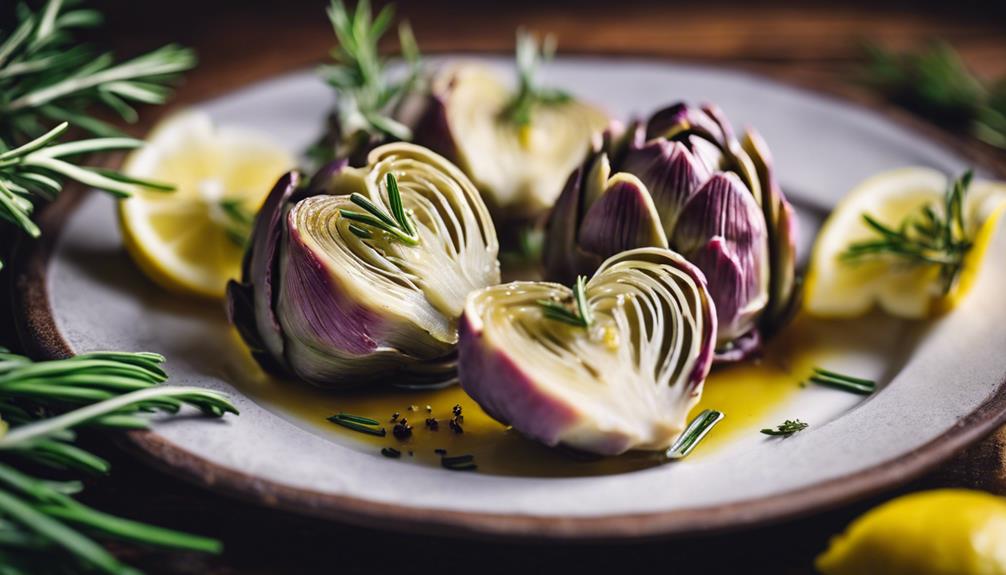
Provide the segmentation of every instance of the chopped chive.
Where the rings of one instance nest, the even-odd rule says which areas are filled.
[[[381,454],[388,458],[400,458],[402,452],[392,447],[386,447],[381,449]]]
[[[760,431],[763,434],[773,436],[786,436],[786,437],[803,430],[810,426],[809,424],[797,419],[793,420],[787,420],[773,428],[767,428]]]
[[[862,395],[868,395],[873,393],[876,388],[876,383],[871,380],[855,377],[820,368],[814,368],[814,374],[810,378],[811,382]]]
[[[725,415],[718,411],[706,409],[693,419],[675,442],[666,452],[666,456],[671,459],[680,459],[685,457],[692,452],[698,444]]]
[[[441,463],[443,467],[451,470],[462,471],[474,470],[478,468],[474,461],[474,455],[460,455],[449,457],[445,456],[441,458]]]
[[[383,437],[386,435],[386,431],[384,427],[378,428],[372,427],[367,424],[363,424],[344,418],[339,415],[335,415],[328,418],[328,421],[355,431],[372,435]]]
[[[821,368],[814,368],[815,373],[821,375],[828,377],[847,381],[849,382],[871,387],[875,386],[875,381],[867,379],[855,377],[831,371]]]
[[[379,425],[380,421],[367,417],[354,415],[341,412],[335,416],[333,416],[345,420],[350,421],[367,425]]]

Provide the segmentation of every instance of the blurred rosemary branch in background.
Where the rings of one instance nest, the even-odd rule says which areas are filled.
[[[95,109],[108,108],[129,123],[137,120],[136,104],[162,104],[171,93],[170,86],[180,73],[195,66],[195,56],[191,50],[171,45],[118,64],[110,53],[99,52],[94,46],[75,41],[74,32],[101,24],[103,18],[98,11],[80,7],[80,0],[48,0],[38,12],[19,2],[14,11],[15,16],[9,28],[0,29],[0,218],[33,237],[39,236],[39,228],[30,220],[35,204],[41,200],[51,200],[60,192],[65,181],[70,180],[120,196],[128,196],[139,187],[170,190],[170,186],[128,178],[114,171],[80,166],[67,159],[80,155],[131,149],[143,145],[140,141],[124,137],[112,126],[94,116]],[[71,125],[100,137],[60,145],[55,141]]]
[[[969,71],[957,52],[949,44],[937,42],[915,53],[897,54],[873,45],[867,47],[868,60],[863,70],[863,81],[893,101],[934,122],[951,128],[962,129],[974,137],[997,148],[1006,149],[1006,77],[986,84]]]
[[[327,13],[338,43],[330,52],[333,63],[319,67],[318,75],[336,91],[336,106],[330,121],[333,134],[326,134],[306,152],[309,158],[318,166],[332,159],[350,156],[370,140],[378,140],[389,137],[395,140],[407,141],[412,139],[411,129],[395,118],[396,113],[407,97],[421,82],[422,68],[418,46],[408,22],[401,22],[398,27],[400,55],[408,67],[405,77],[397,81],[392,81],[387,71],[387,62],[379,54],[378,43],[390,27],[394,16],[394,6],[390,4],[383,7],[377,15],[373,15],[369,0],[359,0],[354,10],[348,10],[342,0],[331,0]]]
[[[118,430],[147,428],[146,412],[163,411],[174,413],[187,404],[215,417],[238,412],[223,395],[203,389],[162,386],[167,376],[160,366],[164,358],[156,354],[107,352],[85,354],[68,359],[36,362],[0,347],[0,574],[93,573],[136,574],[90,538],[91,534],[142,544],[206,552],[219,552],[219,541],[163,529],[105,514],[82,504],[70,497],[81,490],[81,482],[64,480],[69,473],[103,474],[109,471],[108,462],[76,444],[75,427]],[[171,186],[133,179],[112,170],[81,166],[74,160],[80,156],[139,147],[144,142],[121,136],[116,128],[92,115],[101,107],[110,110],[129,123],[137,119],[135,104],[162,104],[171,93],[171,82],[196,63],[193,52],[171,45],[118,64],[111,55],[74,39],[74,32],[101,24],[101,13],[81,7],[81,0],[47,0],[37,12],[23,3],[1,8],[14,14],[11,24],[0,28],[0,219],[34,238],[41,232],[31,217],[37,202],[53,199],[68,179],[124,198],[141,187],[170,191]],[[58,143],[71,125],[97,136]],[[0,244],[0,267],[8,246]],[[59,474],[60,481],[50,480],[49,471]]]
[[[219,552],[220,544],[215,540],[159,528],[105,514],[70,498],[82,488],[79,481],[52,481],[31,476],[16,467],[27,463],[36,467],[101,475],[109,471],[109,462],[75,445],[74,428],[85,426],[94,429],[144,429],[149,422],[142,414],[159,410],[175,413],[184,405],[192,406],[213,417],[238,412],[222,394],[197,388],[160,386],[168,378],[160,366],[164,357],[149,353],[96,352],[61,360],[35,362],[0,347],[0,572],[4,575],[95,572],[114,574],[138,573],[120,562],[83,533],[91,533],[135,543],[206,552]]]

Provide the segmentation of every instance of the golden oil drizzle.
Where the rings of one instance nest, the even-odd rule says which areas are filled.
[[[389,446],[401,451],[401,462],[440,466],[440,449],[451,455],[473,454],[480,473],[519,476],[569,477],[623,473],[665,463],[660,453],[632,452],[617,457],[597,458],[546,447],[527,439],[490,418],[458,385],[439,390],[411,391],[392,389],[350,391],[333,391],[268,376],[249,358],[237,385],[247,395],[313,432],[320,433],[344,445],[380,456],[381,449]],[[758,427],[766,424],[765,418],[798,392],[814,366],[827,363],[828,358],[845,353],[851,347],[867,348],[883,345],[893,339],[885,335],[863,336],[876,330],[848,330],[839,322],[817,320],[801,316],[767,345],[762,359],[716,368],[706,382],[703,396],[691,415],[710,407],[727,415],[688,459],[695,459],[719,449],[741,433],[757,433]],[[386,430],[385,437],[375,437],[333,425],[326,418],[341,412],[377,419]],[[402,441],[393,436],[392,414],[397,412],[413,427],[411,437]],[[462,406],[462,434],[455,433],[448,426],[454,405]],[[426,418],[435,418],[439,424],[434,432],[425,425]],[[241,345],[235,334],[234,345]]]

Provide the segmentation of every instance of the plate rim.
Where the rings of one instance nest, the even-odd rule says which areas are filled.
[[[220,494],[249,501],[267,507],[370,528],[415,533],[417,529],[428,535],[444,535],[529,541],[543,538],[570,541],[621,541],[662,539],[736,531],[800,518],[887,492],[925,473],[1006,423],[1006,373],[991,397],[943,434],[905,454],[863,470],[771,496],[696,508],[660,512],[581,517],[492,513],[422,508],[297,488],[225,467],[192,453],[152,431],[129,431],[124,436],[127,449],[155,468]],[[75,353],[58,329],[49,299],[48,266],[66,221],[89,192],[78,186],[68,186],[58,200],[42,209],[37,221],[44,234],[38,239],[17,238],[11,265],[11,295],[16,335],[29,354],[35,357],[62,358]],[[812,87],[798,80],[788,81],[740,67],[674,62],[680,65],[726,70],[868,111],[951,150],[989,172],[1003,176],[1003,170],[967,145],[914,117],[886,109],[877,110],[835,92]],[[277,74],[231,87],[210,99],[283,75]],[[664,59],[637,55],[639,60],[668,62]],[[576,53],[581,58],[593,55]]]

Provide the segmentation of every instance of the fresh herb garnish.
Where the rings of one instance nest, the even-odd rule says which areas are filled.
[[[477,469],[477,465],[474,461],[474,455],[460,455],[458,456],[442,456],[441,463],[444,468],[455,471],[472,471]]]
[[[666,452],[666,457],[670,459],[680,459],[685,457],[692,452],[699,443],[712,429],[716,424],[724,418],[724,414],[718,411],[706,409],[693,419],[678,438]]]
[[[939,267],[942,288],[944,295],[951,290],[962,268],[965,256],[973,244],[966,236],[964,216],[964,200],[972,179],[970,170],[949,185],[945,195],[941,214],[928,205],[922,208],[919,213],[908,216],[895,228],[885,225],[868,214],[862,216],[867,225],[876,233],[877,238],[853,243],[840,257],[844,262],[855,262],[876,257],[890,257],[911,265],[933,265]]]
[[[544,88],[537,85],[535,76],[540,65],[551,60],[555,54],[556,42],[554,36],[546,35],[540,45],[535,35],[523,30],[518,30],[515,49],[518,85],[517,93],[503,111],[504,117],[517,126],[526,126],[531,123],[534,107],[541,105],[554,105],[571,101],[571,96],[564,91]]]
[[[787,420],[773,428],[766,428],[759,431],[763,434],[773,436],[788,436],[801,431],[809,427],[809,424],[797,419],[793,420]]]
[[[168,45],[125,62],[116,63],[111,53],[99,53],[93,45],[79,42],[75,35],[78,31],[96,27],[102,23],[102,14],[96,10],[79,7],[79,2],[48,0],[39,12],[22,3],[14,10],[15,22],[1,34],[0,47],[0,138],[9,146],[15,146],[38,137],[54,124],[68,122],[93,134],[106,137],[122,135],[119,131],[92,115],[91,110],[99,104],[110,109],[126,121],[135,122],[138,116],[132,104],[163,104],[171,93],[171,85],[180,73],[192,68],[197,63],[193,51],[174,45]]]
[[[810,381],[822,385],[828,386],[858,394],[865,395],[873,394],[876,388],[876,382],[866,379],[851,376],[820,368],[814,368],[814,374],[810,377]]]
[[[397,82],[389,81],[384,60],[380,57],[378,47],[380,39],[390,26],[394,15],[394,6],[386,5],[374,18],[369,0],[360,0],[351,13],[341,0],[332,0],[327,12],[339,44],[330,53],[336,63],[320,67],[319,75],[336,90],[338,98],[335,113],[338,133],[333,144],[330,137],[324,137],[307,152],[319,164],[335,157],[347,157],[372,138],[390,137],[397,140],[408,141],[413,137],[409,127],[394,119],[396,111],[408,94],[415,90],[420,82],[422,70],[419,51],[408,22],[401,23],[398,28],[401,56],[408,63],[409,71],[405,78]]]
[[[68,161],[70,157],[100,152],[135,149],[143,145],[142,141],[129,138],[97,138],[57,144],[56,139],[69,128],[69,123],[63,122],[46,133],[17,147],[0,152],[0,218],[14,224],[31,237],[38,237],[41,231],[31,219],[35,198],[48,199],[56,198],[63,186],[63,179],[73,180],[92,188],[100,189],[118,197],[128,197],[140,187],[157,190],[168,191],[174,189],[168,185],[131,178],[110,170],[82,167]],[[0,140],[0,149],[4,148],[4,142]]]
[[[136,121],[135,103],[162,104],[170,93],[169,85],[180,73],[194,66],[195,58],[190,50],[169,46],[117,65],[110,54],[99,54],[93,46],[76,41],[75,32],[101,24],[102,16],[98,11],[78,7],[79,3],[48,0],[40,10],[34,11],[25,4],[18,4],[11,27],[0,33],[0,198],[0,217],[34,238],[41,232],[30,218],[36,201],[53,199],[61,190],[66,179],[124,197],[141,188],[172,190],[171,186],[130,178],[111,170],[78,166],[67,158],[88,154],[132,149],[142,145],[140,141],[124,137],[110,125],[91,115],[92,109],[101,105],[110,108],[127,121]],[[55,140],[71,125],[103,137],[59,144]]]
[[[355,431],[371,435],[382,437],[386,436],[386,431],[384,427],[377,427],[381,423],[371,418],[343,413],[341,413],[328,417],[328,421]]]
[[[376,228],[389,234],[396,239],[410,246],[419,245],[419,237],[409,215],[403,207],[400,190],[394,175],[387,173],[386,184],[389,204],[391,208],[391,214],[376,205],[364,196],[358,193],[351,194],[350,199],[356,205],[364,209],[366,213],[361,213],[346,209],[340,209],[341,216],[354,222],[349,225],[349,230],[362,239],[369,239],[373,237],[371,231],[356,224],[357,223]]]
[[[938,42],[923,50],[908,54],[896,54],[875,46],[868,46],[868,62],[864,70],[866,83],[881,92],[893,101],[906,107],[930,120],[934,120],[949,127],[966,130],[973,136],[995,147],[1006,149],[1006,77],[987,85],[969,71],[956,51],[946,43]]]
[[[4,540],[3,563],[15,573],[74,572],[133,573],[83,532],[143,544],[207,552],[220,552],[220,543],[214,540],[151,526],[105,514],[80,503],[70,497],[82,489],[78,481],[53,481],[29,475],[14,466],[21,459],[41,468],[102,474],[109,470],[108,462],[76,445],[74,428],[83,427],[111,430],[147,428],[148,420],[144,414],[154,410],[176,412],[184,405],[191,405],[212,416],[238,412],[222,394],[203,389],[159,385],[168,378],[160,366],[164,357],[150,353],[93,352],[61,360],[36,362],[0,347],[0,453],[6,461],[0,465],[0,514],[4,519],[0,531]]]
[[[224,216],[224,228],[230,240],[239,247],[245,248],[250,239],[253,229],[255,215],[253,211],[249,210],[241,200],[231,198],[227,198],[219,201],[218,205]]]
[[[572,311],[566,306],[556,301],[543,299],[536,302],[542,307],[543,313],[546,318],[579,327],[589,327],[593,321],[593,316],[588,303],[585,292],[586,276],[578,276],[572,288],[574,302],[576,306],[576,311]]]

